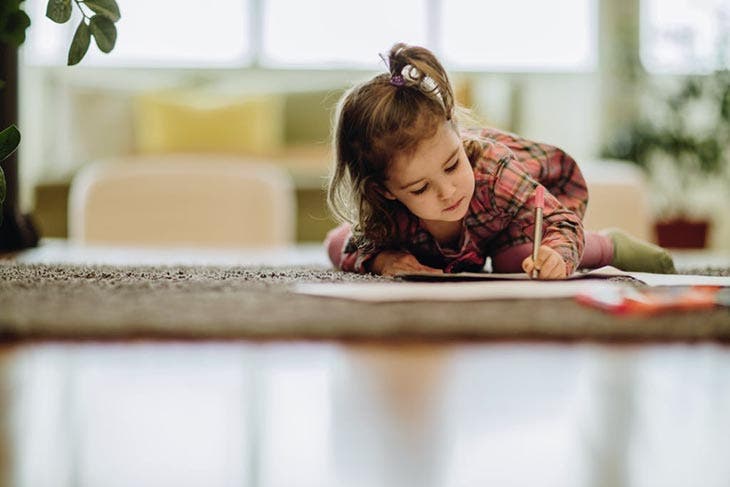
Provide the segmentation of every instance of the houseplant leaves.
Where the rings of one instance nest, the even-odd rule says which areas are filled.
[[[5,43],[10,45],[19,46],[24,42],[26,29],[30,26],[31,21],[27,14],[20,7],[21,0],[3,0],[0,3],[0,43]]]
[[[109,53],[115,45],[117,33],[114,23],[107,17],[100,15],[94,15],[90,20],[89,25],[89,29],[94,37],[97,45],[100,50],[105,53]]]
[[[75,32],[69,51],[67,65],[71,66],[80,62],[86,53],[90,44],[91,31],[83,19],[82,19]]]
[[[70,19],[72,12],[71,0],[49,0],[47,5],[46,16],[53,21],[61,24],[66,22]]]
[[[115,0],[86,0],[82,2],[75,2],[83,17],[75,32],[68,54],[67,65],[77,65],[83,58],[88,50],[91,36],[93,36],[99,49],[105,53],[109,53],[114,47],[117,35],[117,30],[114,23],[121,19],[119,8]],[[71,0],[48,0],[46,16],[55,22],[62,23],[69,21],[72,15],[73,5]],[[89,9],[93,15],[84,10]]]
[[[0,162],[4,160],[12,154],[17,148],[20,142],[20,133],[15,125],[12,125],[1,132],[0,133]],[[2,222],[2,209],[6,194],[6,184],[3,170],[0,166],[0,225]]]
[[[118,6],[115,0],[87,0],[83,3],[96,13],[109,19],[113,22],[117,22],[121,18]]]

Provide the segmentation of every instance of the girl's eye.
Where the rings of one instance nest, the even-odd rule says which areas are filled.
[[[459,162],[458,158],[457,161],[453,164],[445,169],[446,172],[449,173],[453,172],[457,167],[459,163]]]
[[[424,193],[428,186],[428,184],[425,185],[419,189],[411,192],[412,194],[417,195]]]

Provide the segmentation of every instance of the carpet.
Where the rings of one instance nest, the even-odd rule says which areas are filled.
[[[407,303],[368,303],[301,295],[291,292],[296,282],[341,282],[386,280],[381,277],[337,272],[323,267],[207,267],[201,266],[135,267],[29,264],[0,261],[0,336],[5,339],[124,339],[147,338],[182,339],[466,339],[471,338],[496,339],[689,340],[727,341],[730,337],[730,312],[727,308],[648,317],[616,317],[580,305],[569,299],[519,300]],[[686,272],[719,275],[730,275],[730,269],[697,269]]]

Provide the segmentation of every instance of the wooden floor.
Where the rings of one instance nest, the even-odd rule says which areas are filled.
[[[730,347],[713,343],[632,345],[625,344],[504,342],[395,343],[290,342],[8,342],[0,344],[0,486],[27,487],[205,486],[278,487],[307,486],[386,487],[557,486],[727,487],[730,483]],[[50,247],[13,257],[20,262],[103,260],[104,251],[71,253]],[[142,261],[141,254],[113,253],[108,258]]]
[[[303,343],[33,343],[5,345],[0,350],[1,421],[4,486],[439,486],[530,485],[553,486],[727,486],[730,479],[730,349],[715,344],[634,346],[621,345],[516,343],[384,344]]]

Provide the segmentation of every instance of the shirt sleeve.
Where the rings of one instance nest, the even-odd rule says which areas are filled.
[[[512,133],[502,131],[492,128],[485,128],[482,132],[482,136],[489,138],[505,145],[524,166],[524,168],[535,180],[540,182],[564,206],[582,218],[585,213],[588,201],[588,192],[586,183],[582,173],[576,161],[562,149],[549,144],[529,140]]]
[[[485,151],[476,168],[477,172],[483,171],[484,177],[477,185],[478,197],[484,201],[488,211],[494,215],[492,222],[499,222],[494,229],[500,231],[490,245],[492,254],[505,248],[519,244],[533,241],[535,220],[535,192],[539,184],[506,146],[497,142],[490,142],[485,145]],[[581,219],[579,215],[563,206],[546,188],[544,202],[542,244],[548,246],[558,252],[565,261],[569,274],[576,269],[581,259],[584,245],[584,233]]]

